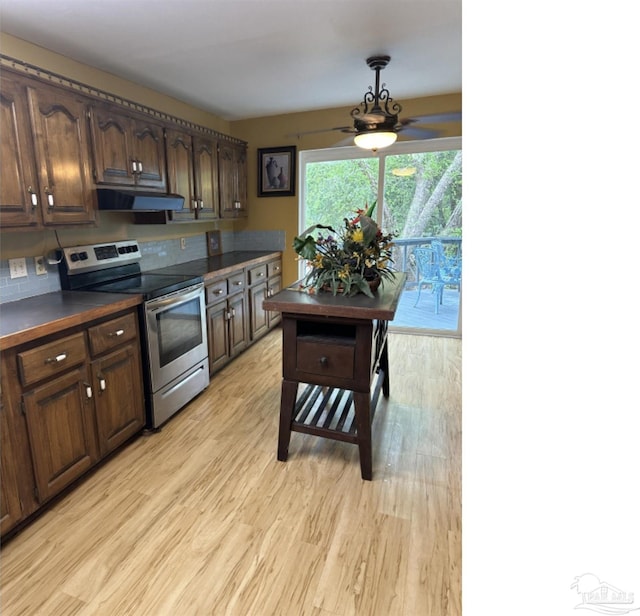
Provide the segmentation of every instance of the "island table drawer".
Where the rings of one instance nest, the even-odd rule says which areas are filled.
[[[321,376],[326,376],[350,379],[354,378],[355,355],[355,345],[343,342],[339,343],[330,342],[315,338],[298,338],[296,348],[296,371]]]

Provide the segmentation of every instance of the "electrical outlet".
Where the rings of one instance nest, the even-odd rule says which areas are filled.
[[[186,248],[186,238],[180,238],[180,246],[181,250],[185,250]]]
[[[43,275],[47,274],[47,270],[44,258],[43,256],[38,256],[34,258],[35,262],[35,270],[37,275]]]
[[[9,259],[10,276],[12,279],[17,278],[23,277],[27,277],[28,275],[26,264],[26,260],[24,257],[22,258]]]

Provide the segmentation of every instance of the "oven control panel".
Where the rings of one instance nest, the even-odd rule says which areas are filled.
[[[63,254],[69,274],[91,271],[129,264],[140,260],[142,257],[137,240],[127,240],[101,244],[63,248]]]

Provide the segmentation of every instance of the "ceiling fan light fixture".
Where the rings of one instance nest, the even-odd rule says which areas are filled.
[[[397,138],[397,133],[389,131],[373,131],[356,134],[354,139],[355,145],[361,148],[375,151],[379,149],[387,147],[393,144]]]
[[[372,56],[366,60],[367,64],[375,73],[375,90],[370,86],[359,106],[354,108],[350,113],[354,121],[355,136],[354,140],[356,145],[364,149],[375,150],[389,146],[395,142],[397,138],[398,114],[403,108],[391,98],[389,91],[384,84],[380,84],[380,71],[390,62],[390,56]]]

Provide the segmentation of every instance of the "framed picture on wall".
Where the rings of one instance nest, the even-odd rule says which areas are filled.
[[[295,196],[296,146],[283,146],[285,147],[258,148],[258,197],[283,196]]]
[[[216,256],[222,254],[221,234],[219,230],[207,231],[207,240],[208,256]]]

